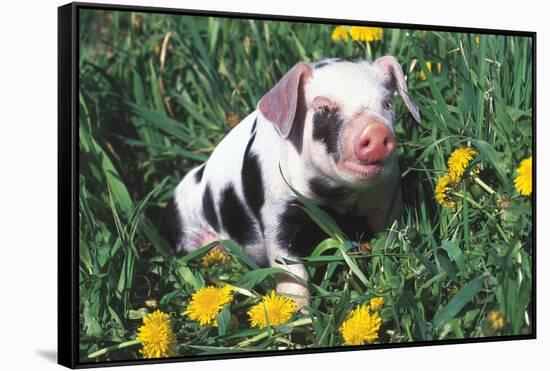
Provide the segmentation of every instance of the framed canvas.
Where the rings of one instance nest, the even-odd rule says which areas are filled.
[[[58,363],[72,368],[202,360],[525,339],[536,338],[535,271],[535,73],[536,34],[532,32],[250,14],[111,5],[72,3],[58,8],[59,217],[58,280]]]

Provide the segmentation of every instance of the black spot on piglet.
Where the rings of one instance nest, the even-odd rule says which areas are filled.
[[[293,200],[288,202],[284,210],[279,216],[279,225],[277,233],[277,238],[281,247],[298,256],[309,256],[315,247],[329,236],[305,213],[298,200]],[[348,237],[355,241],[364,240],[369,234],[366,218],[350,214],[343,215],[328,207],[321,207],[326,213],[330,215]]]
[[[294,200],[287,203],[286,207],[279,217],[279,225],[277,233],[277,238],[279,243],[282,248],[298,256],[308,256],[316,245],[324,239],[326,235],[318,225],[314,223],[300,206],[298,200]]]
[[[199,183],[202,179],[206,163],[203,163],[198,169],[194,175],[194,180],[195,178],[196,183]]]
[[[342,201],[353,193],[353,191],[347,187],[335,184],[324,177],[319,176],[311,178],[308,182],[309,187],[314,194],[320,198],[324,200]]]
[[[322,142],[326,145],[327,151],[337,162],[339,160],[340,152],[339,144],[340,136],[344,123],[344,121],[341,117],[338,109],[331,109],[324,107],[315,112],[313,118],[313,139]]]
[[[164,233],[163,234],[170,244],[171,248],[177,248],[178,244],[180,244],[183,238],[183,224],[178,210],[175,201],[174,196],[172,196],[169,201],[164,211],[163,220],[163,224],[161,229]]]
[[[224,228],[233,240],[243,246],[253,242],[257,236],[253,218],[247,211],[244,205],[238,197],[233,186],[229,185],[222,191],[220,207],[220,213],[222,224]]]
[[[215,212],[213,201],[212,193],[210,185],[206,185],[203,196],[202,201],[203,212],[205,217],[207,221],[213,229],[217,232],[219,232],[219,225],[216,213]]]
[[[263,223],[260,212],[265,202],[264,187],[261,168],[258,155],[251,151],[252,146],[256,135],[254,131],[245,150],[241,175],[244,197],[250,209],[258,221],[263,232]]]

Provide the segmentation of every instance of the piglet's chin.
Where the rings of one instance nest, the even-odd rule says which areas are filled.
[[[348,173],[349,173],[355,178],[360,181],[374,180],[376,178],[383,172],[384,168],[383,164],[377,163],[361,163],[351,160],[346,160],[343,164]]]

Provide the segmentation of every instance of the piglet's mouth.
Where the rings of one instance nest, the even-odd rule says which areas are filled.
[[[346,160],[343,165],[351,172],[355,174],[366,178],[371,177],[377,176],[383,171],[384,167],[381,162],[365,163],[361,163],[351,160]]]

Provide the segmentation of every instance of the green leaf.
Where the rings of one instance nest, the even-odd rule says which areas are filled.
[[[88,245],[85,240],[81,240],[79,246],[79,255],[80,259],[85,266],[89,274],[93,273],[93,266],[92,259]]]
[[[187,265],[183,264],[178,264],[177,271],[180,277],[193,288],[194,292],[195,291],[203,287],[203,282],[200,282]]]
[[[204,246],[192,251],[188,253],[184,256],[178,259],[178,263],[186,264],[190,261],[201,258],[207,254],[210,250],[219,244],[219,242],[218,241],[214,241]]]
[[[288,271],[280,268],[270,267],[272,268],[264,268],[258,269],[248,272],[241,276],[237,282],[237,286],[250,289],[267,278],[273,276],[277,274],[292,274]]]
[[[149,312],[146,308],[140,308],[137,310],[129,310],[128,317],[128,318],[133,320],[140,319],[144,318]]]
[[[296,207],[299,207],[306,212],[311,219],[326,233],[330,236],[340,241],[347,239],[349,239],[328,213],[327,213],[314,203],[308,199],[290,185],[284,176],[281,166],[279,164],[279,171],[284,181],[296,196],[301,205],[296,204]]]
[[[471,301],[478,292],[483,288],[484,276],[480,276],[473,279],[459,292],[441,309],[435,314],[433,321],[433,325],[435,328],[439,328],[455,317],[465,305]]]
[[[325,252],[333,249],[337,249],[342,246],[342,243],[336,239],[332,238],[327,238],[317,245],[316,247],[310,255],[310,257],[316,257],[320,256]]]
[[[133,202],[128,191],[117,170],[109,158],[107,154],[91,135],[85,130],[84,125],[80,125],[79,133],[81,142],[90,150],[90,153],[99,164],[108,186],[113,195],[113,198],[121,208],[123,212],[130,212],[133,208]],[[101,186],[106,188],[105,185],[101,185]]]
[[[498,153],[492,145],[482,140],[475,139],[471,141],[476,147],[479,151],[482,157],[491,164],[493,168],[497,171],[497,174],[502,182],[502,183],[507,185],[511,183],[507,176],[507,173],[503,166],[502,156]]]
[[[447,274],[452,281],[456,283],[458,283],[458,279],[454,271],[454,268],[450,260],[447,256],[447,254],[445,250],[441,249],[437,249],[436,253],[437,261],[438,259],[440,265]]]
[[[126,103],[133,113],[143,118],[150,124],[161,130],[166,134],[170,135],[180,140],[185,143],[191,142],[192,140],[184,125],[172,119],[157,112],[138,105],[132,102],[125,100],[124,102]]]
[[[345,261],[355,275],[358,277],[365,287],[370,288],[371,288],[371,286],[367,278],[353,259],[351,259],[344,249],[345,248],[339,247],[339,251],[342,255]]]
[[[426,267],[433,277],[434,276],[438,274],[438,270],[436,266],[426,257],[421,253],[415,249],[412,249],[412,252],[415,257]]]
[[[466,271],[465,263],[464,261],[464,257],[462,251],[455,242],[451,241],[447,241],[439,248],[446,251],[451,259],[452,260],[458,265],[460,272],[464,275]]]
[[[243,262],[251,269],[255,270],[260,268],[242,249],[241,247],[234,242],[230,240],[223,240],[218,242],[221,242],[229,251],[229,252],[239,260]]]
[[[218,315],[216,316],[217,326],[219,336],[223,336],[227,334],[230,328],[231,314],[230,309],[230,305],[225,305]]]
[[[399,302],[401,306],[407,309],[414,315],[414,319],[419,331],[420,337],[423,340],[432,340],[433,336],[432,330],[430,326],[426,323],[421,314],[417,308],[417,301],[413,295],[407,290],[403,290],[399,297]]]
[[[128,222],[126,226],[125,225],[125,230],[128,234],[129,242],[132,244],[135,235],[139,224],[142,217],[145,209],[148,205],[150,200],[158,195],[164,188],[169,178],[165,178],[155,187],[140,201],[138,203],[134,209],[131,214]]]

